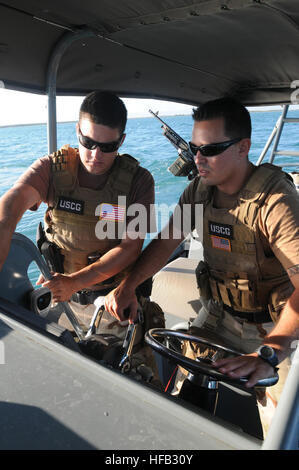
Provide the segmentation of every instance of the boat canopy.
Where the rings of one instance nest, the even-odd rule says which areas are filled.
[[[198,105],[202,102],[224,95],[234,96],[247,105],[271,105],[291,102],[294,89],[299,87],[299,0],[111,0],[7,0],[0,3],[0,82],[5,88],[45,94],[55,85],[58,95],[84,95],[93,89],[111,90],[124,97],[157,98]]]

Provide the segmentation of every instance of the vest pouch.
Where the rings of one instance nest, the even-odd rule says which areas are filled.
[[[44,257],[47,264],[51,272],[64,273],[64,257],[61,252],[61,251],[57,245],[47,240],[43,226],[41,222],[40,222],[37,228],[36,239],[37,246],[39,250]]]
[[[45,259],[50,271],[58,273],[64,273],[64,267],[63,260],[64,262],[64,257],[61,253],[61,251],[57,246],[55,243],[51,243],[51,242],[46,241],[42,243],[40,250]]]
[[[256,291],[255,284],[251,281],[247,279],[238,279],[234,281],[234,286],[229,289],[233,298],[235,304],[234,307],[237,310],[242,310],[246,311],[255,310],[259,309],[262,306],[258,304]]]
[[[281,285],[276,287],[270,292],[269,301],[268,307],[270,315],[274,323],[277,323],[280,315],[287,301],[292,294],[294,290],[293,284],[289,281]]]
[[[212,298],[212,294],[210,284],[210,277],[207,263],[203,262],[205,261],[200,261],[195,271],[197,281],[197,285],[199,290],[200,297],[204,299],[204,300],[208,300]]]
[[[258,302],[257,298],[257,294],[254,282],[247,279],[228,279],[218,280],[214,278],[211,278],[211,287],[214,299],[221,302],[226,305],[236,310],[241,311],[245,311],[258,310],[261,306]]]
[[[160,306],[155,302],[151,301],[144,297],[140,296],[138,299],[140,306],[141,306],[144,319],[143,325],[144,333],[153,328],[165,328],[165,320],[164,313]]]

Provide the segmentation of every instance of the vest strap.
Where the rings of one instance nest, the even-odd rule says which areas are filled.
[[[243,189],[239,193],[235,203],[230,209],[219,209],[213,206],[213,194],[214,188],[206,186],[200,179],[194,184],[193,195],[194,204],[199,202],[204,204],[204,259],[208,265],[210,290],[213,299],[235,311],[250,312],[268,311],[268,307],[271,291],[282,283],[287,281],[287,274],[279,262],[274,256],[270,257],[263,255],[261,244],[258,237],[257,220],[260,208],[280,181],[282,182],[288,180],[288,175],[274,165],[266,163],[254,168],[253,172]],[[221,227],[227,226],[231,227],[229,234],[231,238],[224,243],[225,236],[217,237],[217,232],[213,232],[210,221]],[[258,259],[258,253],[262,253],[262,257]],[[247,268],[247,273],[242,271]]]
[[[263,323],[272,322],[272,319],[270,315],[269,310],[265,310],[253,312],[243,312],[237,311],[232,308],[229,306],[224,304],[222,309],[234,317],[237,317],[241,319],[245,320],[250,323],[259,323],[259,324]]]

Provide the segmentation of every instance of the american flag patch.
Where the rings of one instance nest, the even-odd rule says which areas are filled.
[[[101,220],[105,220],[123,222],[124,220],[126,208],[125,206],[115,205],[107,203],[102,203],[100,206],[100,218]]]
[[[231,244],[229,239],[219,237],[215,236],[211,236],[212,246],[214,248],[220,249],[228,251],[231,251]]]

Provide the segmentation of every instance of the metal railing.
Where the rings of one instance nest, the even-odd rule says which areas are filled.
[[[289,109],[289,105],[284,105],[282,111],[281,115],[277,121],[269,138],[264,148],[261,153],[256,165],[260,165],[264,159],[270,147],[274,141],[273,147],[271,153],[269,160],[269,163],[273,163],[276,156],[280,156],[299,157],[299,151],[278,150],[278,148],[283,129],[285,124],[290,123],[299,123],[299,118],[288,118],[287,116]],[[283,164],[279,163],[274,163],[278,166],[285,167],[285,166],[292,167],[299,167],[299,161],[291,163],[288,162]]]

